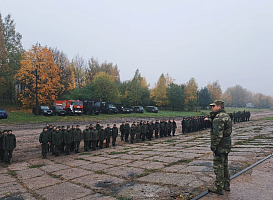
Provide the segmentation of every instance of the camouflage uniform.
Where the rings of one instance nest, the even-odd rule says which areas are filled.
[[[83,130],[84,147],[84,151],[88,151],[89,150],[89,146],[91,135],[90,131],[88,126],[87,125],[85,130]]]
[[[213,152],[214,159],[213,162],[213,166],[216,177],[215,186],[217,190],[221,190],[224,188],[229,188],[230,186],[230,175],[228,167],[228,153],[230,152],[231,148],[231,137],[230,137],[232,130],[232,122],[229,116],[222,107],[219,111],[211,113],[212,124],[211,133],[210,131],[211,139],[211,149]],[[217,103],[221,102],[223,103],[224,102],[220,101]]]

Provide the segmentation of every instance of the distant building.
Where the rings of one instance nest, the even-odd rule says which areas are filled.
[[[254,108],[254,104],[252,103],[247,103],[246,106],[248,108]]]

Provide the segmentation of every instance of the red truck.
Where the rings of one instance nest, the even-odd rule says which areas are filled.
[[[53,105],[58,106],[62,106],[68,115],[75,114],[82,114],[83,112],[83,102],[78,100],[57,100],[59,101],[54,101]]]

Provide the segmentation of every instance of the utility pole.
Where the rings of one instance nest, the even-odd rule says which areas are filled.
[[[198,94],[198,89],[197,92],[197,99],[196,112],[198,112],[199,101]]]
[[[37,85],[38,79],[37,68],[35,69],[36,83],[36,91],[35,89],[36,95],[36,115],[38,115],[38,90]]]

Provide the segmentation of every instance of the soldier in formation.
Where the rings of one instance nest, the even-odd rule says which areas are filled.
[[[249,112],[251,111],[247,111],[243,110],[245,111],[240,111],[236,112],[234,111],[233,113],[229,113],[229,114],[232,119],[234,124],[237,122],[237,123],[240,122],[244,122],[249,121],[251,113]]]
[[[0,156],[1,162],[6,162],[4,163],[10,164],[10,162],[12,158],[13,151],[16,147],[16,137],[12,132],[12,130],[4,130],[3,133],[0,129]]]
[[[194,132],[206,129],[211,127],[211,123],[203,120],[207,117],[205,116],[194,116],[185,118],[183,118],[181,123],[182,127],[182,132],[183,134],[188,133]]]

